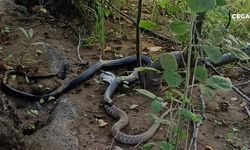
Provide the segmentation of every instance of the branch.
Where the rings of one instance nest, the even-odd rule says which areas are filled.
[[[140,31],[148,35],[149,36],[155,37],[156,38],[167,43],[168,44],[173,44],[178,43],[169,37],[167,37],[158,33],[156,33],[150,30],[144,28],[140,28]],[[136,25],[136,20],[125,13],[123,12],[119,9],[112,5],[110,2],[106,1],[105,2],[105,3],[115,10],[121,15],[130,20],[133,25]]]

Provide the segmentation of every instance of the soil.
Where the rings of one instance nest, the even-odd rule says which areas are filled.
[[[99,72],[96,75],[80,86],[71,91],[64,94],[57,100],[42,105],[38,115],[29,115],[28,111],[35,109],[35,104],[22,99],[17,98],[1,93],[1,97],[10,103],[12,111],[6,111],[0,114],[0,119],[5,118],[5,123],[15,127],[15,130],[7,129],[11,133],[12,137],[8,137],[10,146],[6,147],[6,143],[0,143],[0,149],[71,149],[94,150],[117,149],[133,149],[135,145],[125,145],[114,141],[111,135],[111,128],[115,121],[106,114],[101,104],[101,100],[107,86],[107,84],[100,81]],[[73,65],[75,62],[79,62],[76,50],[77,44],[77,40],[73,38],[73,34],[71,28],[62,23],[56,22],[49,22],[42,20],[25,21],[17,20],[15,16],[6,14],[4,17],[4,22],[0,25],[9,27],[12,31],[9,33],[1,34],[0,41],[0,52],[1,56],[0,65],[0,81],[2,81],[5,71],[12,68],[18,68],[23,70],[32,75],[48,75],[57,73],[60,68],[54,60],[50,61],[46,52],[39,42],[47,43],[54,50],[67,59],[70,69],[64,81],[55,77],[35,82],[33,85],[27,85],[24,78],[19,76],[11,80],[10,84],[14,87],[27,92],[49,92],[64,83],[80,74],[80,73],[88,67],[84,66]],[[244,146],[250,149],[250,120],[243,106],[243,101],[241,97],[232,91],[227,92],[217,91],[214,100],[206,100],[206,117],[199,129],[197,140],[198,140],[198,149],[208,149],[229,150],[239,149]],[[151,100],[134,92],[132,88],[140,88],[137,84],[128,90],[121,88],[114,98],[115,104],[127,112],[131,121],[124,131],[131,134],[141,133],[150,127],[151,121],[144,115],[150,112],[150,106]],[[134,54],[135,48],[135,33],[132,26],[127,25],[127,34],[128,39],[122,41],[114,38],[117,37],[114,32],[107,33],[107,39],[106,48],[103,52],[98,46],[84,47],[80,48],[80,53],[84,61],[91,65],[101,59],[115,59],[122,54],[123,57]],[[172,46],[160,43],[160,42],[149,37],[143,36],[141,42],[143,53],[152,56],[157,56],[161,53],[165,52],[169,52]],[[228,65],[220,69],[224,74],[232,79],[233,83],[243,83],[249,81],[250,77],[249,73],[238,67]],[[166,133],[165,128],[163,125],[149,142],[164,140]],[[32,28],[34,32],[33,38],[29,41],[19,29],[19,26],[28,29]],[[198,90],[194,96],[194,101],[195,109],[199,112]],[[158,46],[164,47],[162,51],[152,52],[147,50],[148,47],[155,47]],[[118,75],[123,74],[130,70],[125,68],[111,71]],[[249,85],[239,86],[241,90],[250,95],[250,89]],[[108,125],[104,127],[99,127],[98,122],[100,119],[104,120]],[[8,117],[9,113],[20,121],[18,124],[10,120],[16,120]],[[140,105],[134,109],[129,109],[132,104]],[[106,25],[111,27],[116,25],[107,21]],[[109,51],[109,46],[116,50]],[[141,149],[142,144],[136,148]],[[0,142],[3,141],[0,137]]]

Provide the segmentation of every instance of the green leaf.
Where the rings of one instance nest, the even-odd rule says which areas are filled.
[[[154,100],[163,101],[164,101],[164,99],[160,97],[158,97],[154,94],[147,90],[143,89],[134,89],[141,94],[150,98]]]
[[[213,30],[211,31],[209,36],[212,41],[213,44],[218,46],[218,45],[222,44],[223,40],[224,40],[224,36],[222,31],[218,30]]]
[[[171,72],[177,71],[178,67],[177,61],[176,60],[174,56],[168,53],[163,54],[160,58],[160,63],[162,67],[165,71],[173,71]]]
[[[222,58],[222,54],[219,48],[218,47],[206,46],[204,50],[205,50],[206,55],[209,57],[212,62],[218,63]]]
[[[174,147],[172,144],[165,141],[160,141],[159,144],[161,150],[172,150]]]
[[[137,92],[152,99],[155,99],[157,96],[149,91],[144,89],[135,89]]]
[[[210,10],[214,8],[216,4],[215,0],[187,0],[187,3],[190,8],[193,12],[199,13],[200,12],[204,12]]]
[[[162,106],[161,102],[160,102],[156,100],[154,100],[151,104],[151,111],[154,113],[156,113],[162,110],[163,107]]]
[[[196,78],[201,82],[203,83],[207,80],[208,76],[207,69],[205,67],[201,66],[197,66],[194,71],[195,73]]]
[[[159,0],[157,1],[159,6],[163,9],[165,9],[167,5],[169,2],[169,0]]]
[[[177,41],[181,43],[185,42],[186,40],[187,42],[187,38],[185,34],[176,34],[178,35],[174,35],[174,36],[176,40]]]
[[[201,95],[202,94],[206,96],[210,99],[213,99],[214,97],[214,92],[210,87],[203,84],[199,84],[199,87],[201,91]]]
[[[223,6],[227,4],[226,0],[216,0],[216,5],[219,6]]]
[[[181,76],[176,72],[168,71],[164,71],[164,79],[169,86],[173,87],[177,87],[181,84],[182,80]]]
[[[156,145],[153,143],[148,143],[143,145],[143,150],[150,150]]]
[[[188,24],[185,22],[179,21],[175,21],[173,22],[169,25],[171,30],[173,30],[171,31],[177,34],[185,34],[188,30]]]
[[[141,20],[140,22],[140,26],[139,24],[140,28],[149,29],[149,30],[153,29],[157,29],[161,28],[161,26],[156,24],[157,23],[150,22],[152,21]]]
[[[217,89],[227,90],[231,90],[233,85],[232,84],[231,80],[228,78],[223,77],[221,76],[215,75],[213,76],[208,79],[208,83],[207,84],[211,87]]]
[[[180,8],[176,6],[168,6],[167,8],[167,12],[168,11],[171,13],[176,13],[181,12],[181,8]]]
[[[197,115],[195,114],[189,110],[185,109],[180,109],[178,112],[186,118],[190,118],[195,122],[201,122],[202,120],[200,115]]]

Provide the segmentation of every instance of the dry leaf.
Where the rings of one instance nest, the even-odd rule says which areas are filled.
[[[98,119],[98,126],[100,127],[104,127],[108,125],[108,123],[101,119]]]
[[[6,64],[4,64],[4,68],[7,70],[12,70],[14,68]]]
[[[112,48],[108,46],[104,49],[104,52],[108,52],[112,51]]]
[[[237,97],[233,97],[232,96],[231,101],[233,101],[233,102],[238,100]]]
[[[205,149],[206,150],[212,150],[214,149],[210,146],[207,146],[206,144]]]
[[[161,51],[162,47],[148,47],[147,49],[152,52],[156,52]]]
[[[240,105],[240,107],[243,107],[247,105],[247,103],[246,102],[242,102]]]
[[[134,104],[133,103],[130,107],[130,109],[134,109],[138,107],[140,105]]]

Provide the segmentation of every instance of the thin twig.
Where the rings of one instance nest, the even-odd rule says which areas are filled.
[[[138,147],[142,142],[140,142],[134,146],[132,150],[136,150]]]
[[[82,42],[82,38],[80,34],[80,32],[78,38],[79,40],[77,48],[77,54],[79,59],[81,63],[85,63],[84,62],[81,57],[80,52],[80,48],[82,44],[83,40]]]
[[[202,123],[203,122],[193,122],[193,129],[194,127],[193,132],[192,138],[190,142],[189,149],[188,150],[197,150],[197,140],[199,128]],[[192,110],[194,113],[194,109],[192,106]],[[193,146],[193,149],[192,148]]]
[[[242,83],[234,84],[234,86],[238,86],[247,85],[250,83],[250,80],[247,81]]]
[[[247,106],[244,106],[245,109],[248,115],[249,118],[250,116],[250,112]]]
[[[201,92],[199,98],[199,99],[201,103],[201,110],[200,108],[201,112],[201,115],[204,120],[206,118],[205,114],[205,110],[206,106],[205,103],[204,96]]]

